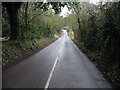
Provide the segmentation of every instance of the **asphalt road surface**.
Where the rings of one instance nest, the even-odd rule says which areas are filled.
[[[47,88],[45,89],[50,88],[111,88],[111,86],[105,80],[102,75],[96,67],[77,47],[72,41],[67,34],[67,33],[64,29],[61,37],[53,43],[39,52],[28,58],[22,62],[9,69],[5,70],[3,73],[3,88]]]

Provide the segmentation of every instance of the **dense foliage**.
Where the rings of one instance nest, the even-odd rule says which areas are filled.
[[[3,36],[9,36],[11,40],[19,39],[32,38],[30,39],[35,38],[48,37],[54,35],[55,33],[59,33],[61,28],[62,27],[58,26],[60,18],[61,18],[58,14],[60,11],[61,10],[60,7],[63,6],[62,4],[58,3],[53,3],[33,2],[28,3],[28,2],[21,3],[17,2],[4,2],[3,5]],[[51,4],[51,8],[50,6]],[[57,8],[56,6],[57,4]]]

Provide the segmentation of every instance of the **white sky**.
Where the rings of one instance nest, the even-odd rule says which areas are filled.
[[[103,0],[90,0],[90,3],[95,4],[96,4],[101,1]]]
[[[66,6],[62,7],[62,9],[60,15],[61,16],[63,16],[63,18],[67,17],[70,13],[71,15],[71,11],[68,10],[67,6]]]
[[[63,18],[67,17],[68,15],[72,13],[72,12],[68,10],[67,6],[63,7],[61,11],[60,16],[63,16]],[[90,3],[95,4],[96,4],[101,0],[90,0]]]

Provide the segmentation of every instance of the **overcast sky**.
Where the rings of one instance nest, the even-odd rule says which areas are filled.
[[[67,15],[71,14],[71,10],[70,12],[68,9],[67,6],[63,7],[61,11],[60,16],[63,16],[63,18],[69,16]],[[90,0],[90,3],[95,4],[96,4],[100,1],[98,0]]]
[[[61,11],[60,16],[63,16],[63,18],[69,16],[67,15],[71,14],[71,10],[70,12],[67,7],[68,6],[63,7]]]

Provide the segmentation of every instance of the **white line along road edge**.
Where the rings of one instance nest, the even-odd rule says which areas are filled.
[[[44,90],[47,90],[49,86],[53,73],[58,60],[58,57],[56,57],[56,59],[52,69],[49,76],[44,88]]]

